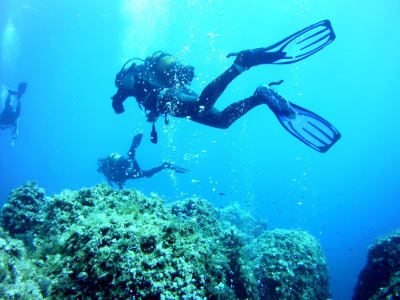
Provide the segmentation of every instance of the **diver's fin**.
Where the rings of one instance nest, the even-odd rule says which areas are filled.
[[[27,87],[27,83],[25,82],[21,82],[18,86],[17,96],[19,100],[25,92]]]
[[[263,96],[266,103],[276,116],[284,128],[301,141],[310,147],[320,152],[326,152],[331,147],[340,139],[341,135],[335,127],[327,121],[318,115],[295,104],[289,102],[273,90],[265,85],[260,87],[256,90],[255,97]]]
[[[135,152],[136,148],[140,145],[143,135],[142,133],[135,135],[132,141],[131,147],[130,148],[128,152],[128,156],[133,157],[135,156]]]
[[[329,20],[324,20],[305,28],[270,46],[265,48],[258,48],[250,50],[245,50],[240,52],[227,54],[227,57],[236,56],[235,64],[247,68],[262,64],[288,64],[297,62],[306,58],[321,50],[332,42],[336,37],[330,22]]]
[[[170,169],[178,173],[188,173],[190,170],[180,167],[172,163],[166,163],[165,166]]]
[[[281,114],[274,112],[280,122],[284,127],[287,130],[293,135],[307,145],[316,150],[323,153],[327,151],[340,139],[341,135],[337,129],[325,119],[314,113],[295,104],[289,102],[290,107],[295,113],[295,117],[291,118],[284,114]]]

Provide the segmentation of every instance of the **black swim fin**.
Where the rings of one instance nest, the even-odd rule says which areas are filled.
[[[305,28],[270,46],[265,48],[258,48],[250,50],[246,50],[235,53],[228,54],[227,57],[236,56],[235,64],[239,65],[247,69],[253,66],[264,64],[289,64],[297,62],[306,58],[321,50],[332,42],[336,37],[330,22],[329,20],[324,20]]]
[[[135,156],[135,152],[138,146],[140,145],[143,135],[142,133],[135,135],[132,141],[131,146],[128,152],[128,156],[133,157]]]
[[[327,151],[340,139],[341,135],[335,127],[327,121],[318,115],[293,103],[287,101],[272,89],[266,86],[261,86],[256,91],[255,96],[264,96],[266,100],[266,103],[276,116],[284,128],[301,141],[310,147],[318,151],[323,153]]]
[[[340,139],[341,135],[337,129],[331,124],[329,122],[318,115],[293,103],[289,102],[290,107],[295,113],[295,118],[289,118],[285,115],[274,112],[280,122],[284,127],[287,130],[293,135],[307,145],[316,150],[323,153],[327,151]]]
[[[27,88],[27,84],[26,82],[22,82],[18,85],[17,98],[20,99],[25,92]]]
[[[166,162],[168,163],[164,163],[164,167],[172,170],[178,173],[188,173],[190,170],[180,167],[172,163]]]
[[[16,91],[9,89],[8,88],[8,92],[10,95],[17,96],[18,99],[20,99],[25,92],[27,87],[27,83],[23,82],[21,82],[18,86],[18,90]]]

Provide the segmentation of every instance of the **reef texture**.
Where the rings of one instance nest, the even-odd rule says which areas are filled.
[[[370,246],[368,256],[367,265],[360,273],[357,285],[354,292],[353,300],[362,300],[393,299],[400,299],[400,229],[396,232],[378,239],[374,245]]]
[[[77,191],[65,191],[59,195],[48,197],[34,182],[29,182],[12,192],[8,201],[1,211],[0,222],[3,229],[0,233],[0,298],[11,299],[323,299],[329,299],[327,267],[319,243],[308,233],[301,231],[277,230],[267,231],[266,222],[256,220],[236,204],[219,210],[203,199],[197,198],[183,200],[167,205],[157,197],[146,197],[134,190],[116,191],[105,185]]]

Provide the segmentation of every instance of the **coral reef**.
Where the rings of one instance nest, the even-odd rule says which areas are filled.
[[[400,229],[392,234],[379,238],[369,249],[367,264],[360,274],[354,293],[353,300],[400,299]]]
[[[1,211],[0,222],[5,232],[0,234],[1,275],[4,279],[0,284],[0,298],[91,299],[323,299],[329,298],[326,264],[318,243],[311,235],[301,231],[266,230],[266,222],[256,220],[248,213],[239,208],[238,204],[219,210],[202,198],[187,199],[166,205],[163,200],[156,197],[147,197],[134,190],[116,191],[105,185],[101,185],[76,191],[66,191],[48,198],[35,183],[29,182],[12,192],[8,202]],[[16,298],[9,292],[15,291]]]

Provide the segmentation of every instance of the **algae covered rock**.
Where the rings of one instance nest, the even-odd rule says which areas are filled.
[[[306,232],[297,230],[285,230],[277,229],[265,233],[258,238],[256,242],[256,257],[254,258],[255,272],[255,276],[259,283],[258,287],[259,293],[261,299],[329,299],[330,295],[328,291],[329,286],[328,273],[325,258],[319,244],[316,239]]]
[[[60,237],[57,247],[59,251],[49,258],[49,272],[56,283],[62,283],[53,286],[53,294],[64,297],[71,296],[80,298],[85,297],[113,299],[125,299],[129,297],[140,299],[178,299],[183,297],[198,298],[210,297],[220,294],[234,296],[231,290],[222,291],[215,289],[224,279],[225,258],[206,237],[193,230],[194,224],[181,223],[164,209],[162,200],[155,198],[146,198],[135,192],[123,191],[123,198],[118,191],[102,199],[102,210],[96,210],[72,224]]]
[[[15,236],[19,234],[25,235],[28,233],[34,233],[38,232],[44,223],[43,216],[41,213],[41,207],[43,206],[45,199],[45,193],[43,189],[39,188],[35,182],[27,182],[26,184],[12,191],[7,203],[6,203],[2,209],[0,219],[1,226],[12,235]]]
[[[116,191],[105,185],[73,191],[68,191],[47,198],[35,183],[28,183],[22,187],[12,192],[9,201],[1,212],[2,225],[8,233],[22,240],[19,244],[23,258],[27,266],[31,266],[37,276],[22,276],[19,282],[26,284],[26,291],[51,299],[322,299],[328,298],[326,266],[317,241],[305,233],[288,231],[266,231],[266,223],[256,220],[237,205],[219,210],[206,200],[199,198],[186,199],[167,205],[158,197],[147,197],[134,190]],[[22,220],[23,226],[16,224],[15,219]]]
[[[357,285],[354,292],[353,300],[382,299],[400,299],[400,229],[392,234],[379,238],[369,249],[368,257],[366,266],[360,273]]]
[[[241,208],[238,202],[236,202],[231,205],[219,210],[219,220],[226,226],[234,226],[241,231],[246,234],[246,236],[252,240],[257,237],[263,233],[267,230],[267,220],[258,220],[253,217],[250,213],[246,211]]]
[[[16,240],[11,238],[0,229],[0,299],[44,299],[48,294],[50,283],[45,276],[41,275],[39,271],[42,262],[27,258],[27,253],[22,241]]]

